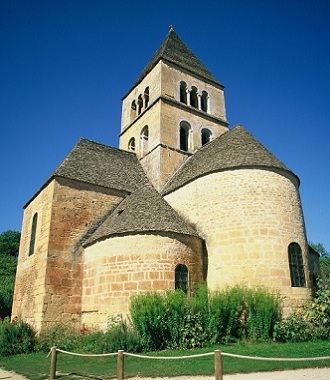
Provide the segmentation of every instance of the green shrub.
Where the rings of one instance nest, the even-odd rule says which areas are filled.
[[[145,350],[156,350],[168,348],[191,348],[202,347],[207,344],[216,344],[238,340],[262,341],[271,339],[276,321],[280,320],[280,305],[279,298],[262,289],[254,290],[242,287],[236,287],[210,293],[204,284],[194,289],[192,297],[188,297],[181,291],[175,291],[164,293],[150,293],[137,296],[132,299],[131,306],[132,325],[141,338],[141,342]]]
[[[25,322],[17,318],[15,318],[12,322],[7,318],[6,318],[0,322],[0,355],[6,356],[32,352],[35,350],[36,340],[36,333],[32,326]]]
[[[167,348],[176,348],[180,347],[181,338],[185,312],[186,308],[185,303],[186,295],[181,291],[171,291],[164,293],[148,293],[132,297],[130,310],[133,327],[138,334],[140,338],[141,343],[145,350],[159,350]]]
[[[305,320],[303,314],[297,313],[290,316],[284,321],[276,323],[274,329],[273,335],[275,340],[278,342],[303,342],[311,340],[317,339],[315,327],[312,324]]]
[[[98,352],[108,353],[112,352],[116,352],[119,350],[124,350],[130,352],[142,352],[142,346],[139,337],[132,328],[130,324],[126,321],[121,319],[115,324],[111,323],[108,327],[106,332],[102,336]]]
[[[281,320],[281,305],[280,298],[271,294],[264,289],[261,288],[253,291],[249,289],[246,294],[247,299],[248,311],[246,334],[245,338],[250,341],[264,341],[272,338],[275,324]]]
[[[302,342],[320,339],[329,339],[330,335],[330,285],[327,281],[321,280],[319,284],[319,288],[313,301],[304,305],[301,310],[296,311],[285,320],[276,324],[274,332],[274,340],[281,342]]]
[[[84,336],[80,330],[71,323],[63,324],[65,323],[58,323],[54,325],[43,329],[40,334],[38,340],[38,349],[44,351],[49,351],[51,347],[56,346],[63,350],[70,351],[74,350],[77,346],[82,345],[79,341],[82,338],[84,338]]]

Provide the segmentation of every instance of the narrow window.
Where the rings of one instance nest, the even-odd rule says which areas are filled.
[[[133,121],[135,119],[136,115],[136,103],[134,99],[133,102],[131,104],[131,115],[130,113],[131,121]]]
[[[180,102],[187,104],[187,84],[185,82],[181,81],[180,84]]]
[[[198,104],[197,89],[194,85],[191,89],[190,96],[190,105],[195,108],[198,108]]]
[[[201,135],[201,140],[202,146],[206,144],[211,141],[212,141],[212,132],[209,130],[204,128],[203,130],[202,128]]]
[[[298,243],[291,243],[288,248],[289,262],[290,269],[291,283],[292,287],[304,287],[306,286],[304,270],[302,255],[301,249]]]
[[[188,270],[186,266],[182,264],[179,264],[175,269],[175,290],[180,289],[186,293],[187,295],[188,291]]]
[[[37,223],[38,215],[39,214],[35,213],[32,220],[32,225],[31,230],[30,241],[29,252],[29,256],[33,254],[34,253],[35,243],[36,233]]]
[[[129,140],[128,145],[128,150],[131,151],[135,151],[135,138],[133,137]]]
[[[189,139],[190,127],[189,123],[182,121],[180,124],[180,150],[187,151],[188,151],[189,147]]]
[[[147,153],[148,149],[148,142],[149,136],[148,127],[147,125],[142,129],[140,137],[141,141],[141,155],[143,156]]]
[[[208,110],[208,93],[205,91],[202,92],[201,101],[201,107],[202,111],[207,112]]]
[[[149,104],[149,87],[146,87],[144,91],[144,96],[145,108],[147,108]]]
[[[140,95],[139,94],[138,101],[138,115],[142,112],[143,104],[142,96]]]

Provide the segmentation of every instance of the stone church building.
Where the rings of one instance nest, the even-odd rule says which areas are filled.
[[[181,288],[189,295],[197,283],[206,282],[210,290],[239,285],[254,287],[262,286],[282,295],[284,310],[288,311],[312,297],[313,279],[318,273],[318,258],[315,252],[309,252],[299,192],[299,178],[240,125],[230,129],[226,117],[223,86],[198,59],[171,28],[164,41],[123,99],[119,149],[81,138],[68,155],[25,206],[12,315],[18,315],[40,330],[51,323],[71,321],[101,328],[105,327],[109,316],[120,313],[127,316],[131,296],[145,292]]]

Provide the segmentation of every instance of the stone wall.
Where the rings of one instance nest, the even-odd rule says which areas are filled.
[[[209,263],[207,281],[210,288],[214,289],[225,286],[243,285],[252,286],[264,286],[283,295],[284,305],[287,311],[304,301],[310,299],[311,294],[308,263],[308,249],[299,194],[295,177],[267,170],[255,169],[239,169],[210,174],[200,178],[169,194],[165,198],[185,219],[191,221],[205,240],[208,253]],[[293,242],[298,243],[302,250],[307,288],[291,288],[290,273],[288,259],[288,245]]]
[[[82,303],[82,322],[89,326],[105,328],[108,318],[113,315],[120,314],[126,316],[129,312],[129,301],[132,296],[150,291],[162,291],[175,288],[175,268],[179,263],[184,264],[188,267],[190,288],[196,283],[201,282],[203,278],[202,269],[202,250],[201,241],[197,238],[193,237],[147,234],[134,234],[130,235],[113,237],[85,248],[84,257],[84,273]]]
[[[33,325],[39,330],[43,319],[44,300],[46,289],[45,281],[47,266],[47,261],[49,241],[49,232],[51,221],[52,200],[54,191],[55,182],[53,180],[47,187],[40,191],[37,197],[33,198],[25,207],[24,212],[18,261],[13,303],[12,314],[19,316]],[[35,245],[33,254],[29,255],[29,251],[31,236],[32,223],[33,217],[37,212],[38,217],[36,229]]]
[[[122,200],[125,194],[111,190],[61,178],[53,181],[36,196],[25,209],[22,234],[23,238],[20,249],[13,312],[32,322],[39,331],[45,325],[71,320],[80,324],[82,273],[82,262],[80,242],[82,235],[89,226],[93,222],[107,210]],[[32,219],[34,212],[38,212],[38,220],[35,253],[28,257],[28,250]]]

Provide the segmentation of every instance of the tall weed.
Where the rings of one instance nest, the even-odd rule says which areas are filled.
[[[30,325],[23,321],[17,318],[11,321],[9,318],[4,318],[6,319],[0,321],[0,355],[6,356],[33,352],[35,350],[36,340],[36,333],[34,329]]]

